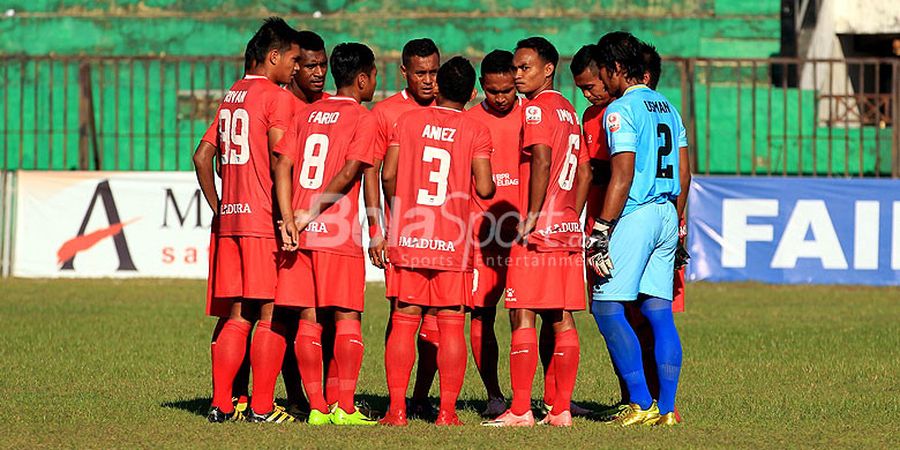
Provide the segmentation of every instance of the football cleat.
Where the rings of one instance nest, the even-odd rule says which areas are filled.
[[[585,417],[592,414],[594,412],[577,404],[573,401],[570,401],[570,411],[572,416],[581,417]],[[540,402],[540,411],[545,415],[549,414],[552,409],[552,405],[542,402]]]
[[[428,399],[421,400],[409,399],[406,404],[407,408],[407,416],[411,419],[416,419],[428,421],[436,419],[438,412]]]
[[[222,423],[228,421],[236,420],[235,417],[237,414],[236,410],[229,413],[224,413],[220,408],[216,407],[212,407],[209,412],[207,416],[207,420],[211,423]]]
[[[341,407],[336,407],[334,411],[331,414],[331,422],[336,425],[351,426],[373,426],[379,424],[376,420],[370,418],[365,415],[357,408],[353,413],[347,413]]]
[[[653,425],[655,427],[673,426],[678,424],[680,422],[674,412],[669,413],[660,415],[659,418]]]
[[[303,409],[297,404],[290,404],[286,409],[287,413],[294,417],[297,421],[306,421],[309,415],[308,409]]]
[[[245,421],[253,423],[285,423],[294,422],[295,418],[286,411],[282,406],[275,405],[271,412],[263,414],[257,414],[250,408],[247,409]]]
[[[484,417],[495,417],[500,415],[506,411],[507,407],[505,399],[502,397],[495,397],[493,398],[489,398],[485,409],[481,414]]]
[[[329,413],[325,413],[315,409],[311,409],[306,421],[309,425],[318,426],[330,424],[332,423],[332,415]]]
[[[236,411],[238,411],[242,413],[245,412],[248,406],[248,397],[244,396],[238,397],[232,397],[232,403],[234,406]]]
[[[547,414],[539,423],[542,425],[548,425],[560,427],[570,427],[573,425],[572,414],[570,411],[564,411],[558,415],[554,415],[552,412]]]
[[[596,416],[600,422],[612,422],[616,420],[619,416],[631,410],[628,403],[620,403],[608,407],[598,412]]]
[[[377,422],[381,425],[388,426],[404,426],[408,425],[408,422],[405,411],[391,410],[386,413],[384,417]]]
[[[620,415],[613,423],[623,426],[642,425],[653,425],[660,417],[659,410],[656,402],[654,401],[649,408],[645,410],[636,404],[629,404],[629,410]]]
[[[481,425],[488,427],[531,427],[535,425],[535,420],[532,412],[529,410],[525,413],[521,415],[516,415],[511,412],[511,410],[508,410],[495,419],[481,422]]]
[[[442,410],[439,413],[435,423],[436,426],[462,426],[463,424],[460,420],[455,412],[451,412]]]

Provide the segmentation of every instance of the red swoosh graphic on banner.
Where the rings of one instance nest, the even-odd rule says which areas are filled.
[[[104,239],[116,235],[126,226],[140,219],[135,218],[128,221],[115,224],[103,229],[97,230],[85,235],[76,237],[65,242],[57,251],[57,263],[60,264],[72,259],[77,253],[89,249]]]

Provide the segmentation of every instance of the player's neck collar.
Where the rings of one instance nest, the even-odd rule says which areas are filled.
[[[356,99],[346,96],[333,95],[326,98],[321,99],[327,101],[333,100],[338,101],[349,101],[356,102]]]
[[[267,77],[260,75],[255,75],[246,74],[243,79],[248,80],[263,79],[267,79]]]
[[[442,110],[450,111],[455,112],[461,112],[463,111],[452,108],[441,106],[435,105],[431,105],[430,108],[434,108]]]
[[[405,88],[401,90],[400,93],[404,100],[409,100],[410,98],[409,94],[407,93],[407,89]]]
[[[627,94],[632,91],[640,89],[648,89],[650,88],[646,85],[642,83],[642,84],[633,85],[626,89],[623,95]]]
[[[547,89],[542,91],[533,97],[532,99],[536,99],[539,96],[546,93],[553,93],[558,95],[562,95],[560,92],[553,89]]]

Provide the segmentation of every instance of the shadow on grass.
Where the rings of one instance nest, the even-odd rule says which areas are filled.
[[[205,417],[209,410],[211,402],[211,397],[202,397],[188,400],[181,400],[161,403],[160,406],[164,408],[183,410],[198,416]]]

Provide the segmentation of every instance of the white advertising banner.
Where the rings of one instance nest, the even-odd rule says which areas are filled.
[[[208,270],[210,227],[212,215],[198,187],[194,174],[190,172],[55,172],[21,171],[18,175],[13,275],[21,277],[114,277],[118,278],[139,277],[206,278]],[[384,280],[382,271],[368,265],[366,278],[370,281]]]

